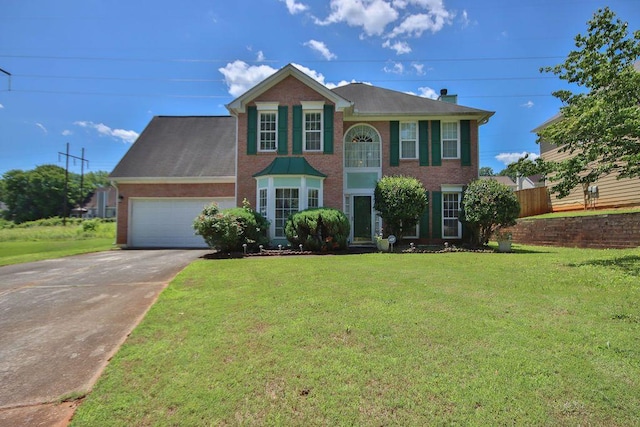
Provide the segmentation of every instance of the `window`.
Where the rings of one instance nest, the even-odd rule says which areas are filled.
[[[268,192],[266,188],[264,188],[259,190],[259,197],[258,210],[260,214],[266,218],[267,216],[267,206]]]
[[[367,125],[356,125],[349,129],[345,136],[345,167],[361,168],[366,167],[371,167],[380,168],[381,164],[380,145],[380,138],[375,128]]]
[[[405,229],[403,226],[402,231],[403,237],[408,238],[418,238],[419,235],[418,224],[416,224],[411,227]]]
[[[318,208],[319,206],[319,190],[317,189],[308,189],[307,206],[309,208]]]
[[[443,234],[443,238],[461,238],[461,225],[458,219],[459,211],[459,205],[461,194],[459,193],[442,193],[442,202]]]
[[[442,122],[442,158],[459,158],[459,141],[458,122]]]
[[[408,123],[400,123],[400,158],[405,159],[413,159],[417,158],[417,152],[418,154],[417,145],[418,140],[417,135],[417,123],[413,122]]]
[[[322,113],[318,111],[313,112],[304,112],[304,143],[305,151],[318,151],[322,150]]]
[[[259,151],[275,151],[277,147],[277,112],[268,111],[259,113]]]
[[[299,188],[276,188],[275,191],[276,196],[275,199],[275,237],[285,237],[285,225],[289,215],[299,211]]]

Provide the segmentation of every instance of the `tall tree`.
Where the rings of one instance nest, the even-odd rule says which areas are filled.
[[[623,22],[608,8],[598,10],[587,24],[587,34],[575,36],[576,50],[570,52],[563,63],[555,66],[542,68],[540,72],[550,72],[571,84],[577,85],[581,92],[575,93],[569,90],[559,90],[552,94],[564,103],[560,111],[563,118],[538,132],[538,142],[544,141],[559,146],[560,151],[569,153],[569,158],[552,165],[550,177],[554,184],[551,188],[560,198],[565,197],[576,187],[581,186],[586,200],[589,186],[600,177],[615,172],[619,178],[634,178],[640,176],[640,73],[633,66],[640,58],[640,29],[629,35],[627,22]]]
[[[528,153],[526,156],[519,159],[515,162],[510,163],[507,167],[498,173],[499,176],[507,176],[515,181],[518,176],[527,177],[535,175],[545,175],[548,171],[548,165],[539,157],[534,160],[530,160]]]

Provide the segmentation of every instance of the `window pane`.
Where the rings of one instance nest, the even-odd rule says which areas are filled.
[[[308,208],[315,208],[319,207],[319,190],[317,189],[308,189]]]
[[[460,233],[458,217],[459,213],[459,207],[460,193],[443,193],[443,237],[458,238],[460,237]]]
[[[287,218],[288,220],[289,215],[298,211],[299,202],[298,197],[298,189],[286,188],[277,188],[276,191],[275,228],[275,237],[285,237],[285,233],[284,231]]]
[[[416,146],[415,141],[402,141],[401,148],[401,157],[404,158],[416,158]]]
[[[351,128],[345,136],[345,167],[380,167],[380,139],[375,129],[370,126],[364,125],[359,125]]]
[[[260,135],[260,150],[267,151],[276,149],[276,113],[260,113],[259,133]]]

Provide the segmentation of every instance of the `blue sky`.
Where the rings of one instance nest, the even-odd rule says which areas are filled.
[[[230,2],[226,0],[144,1],[104,0],[0,0],[0,68],[12,75],[0,74],[0,174],[12,169],[30,169],[43,164],[65,164],[59,154],[69,142],[71,155],[79,156],[83,147],[91,171],[111,171],[154,115],[228,115],[225,104],[284,65],[294,62],[330,88],[354,80],[422,96],[434,96],[442,87],[457,95],[459,104],[497,112],[480,131],[480,163],[498,172],[524,152],[539,152],[531,130],[556,113],[561,104],[550,93],[566,86],[555,76],[538,72],[540,67],[560,63],[572,48],[574,35],[586,32],[586,23],[598,8],[609,6],[633,30],[640,28],[640,5],[637,0],[483,0],[258,0]],[[77,162],[70,169],[79,173],[81,164]]]

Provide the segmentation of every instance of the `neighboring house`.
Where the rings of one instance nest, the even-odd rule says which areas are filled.
[[[478,178],[485,180],[494,180],[508,187],[513,191],[517,191],[517,187],[516,183],[508,176],[494,175],[492,176],[481,176]]]
[[[640,205],[640,178],[617,180],[617,174],[613,173],[602,177],[590,186],[589,199],[589,207],[597,209],[604,208],[614,208]],[[551,193],[551,201],[552,211],[584,210],[584,196],[582,186],[577,186],[566,198],[558,199],[555,194]],[[559,147],[541,140],[540,147],[540,155],[546,161],[559,162],[570,157],[569,152],[561,152]],[[562,115],[559,113],[531,131],[536,133],[552,124],[562,120]],[[553,182],[547,181],[546,186],[551,187]]]
[[[116,202],[117,196],[115,187],[110,186],[106,186],[104,187],[99,187],[95,189],[88,203],[83,207],[86,209],[85,218],[114,218],[116,215]]]
[[[227,105],[230,117],[155,117],[110,175],[118,191],[118,213],[117,244],[131,246],[204,246],[203,239],[193,235],[192,222],[206,204],[216,200],[222,207],[241,206],[244,199],[271,221],[270,236],[272,243],[285,243],[284,224],[289,215],[300,210],[321,206],[339,209],[346,213],[351,224],[350,244],[371,244],[382,226],[374,208],[373,194],[376,183],[383,175],[408,175],[418,178],[428,191],[429,207],[414,230],[404,233],[423,242],[457,241],[463,237],[458,215],[463,188],[478,176],[478,128],[495,113],[454,104],[457,97],[443,93],[442,100],[433,100],[364,84],[351,84],[330,90],[292,65],[287,65]]]

